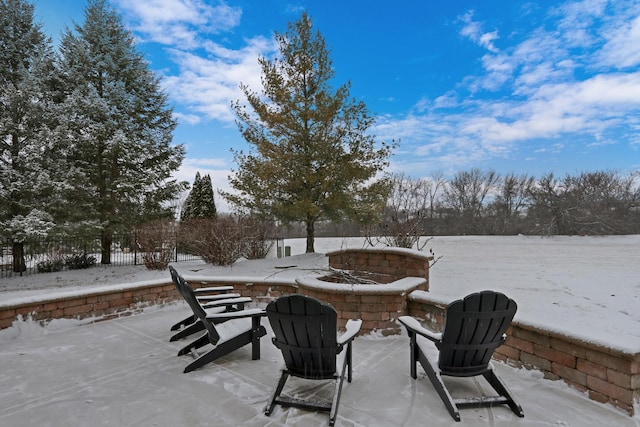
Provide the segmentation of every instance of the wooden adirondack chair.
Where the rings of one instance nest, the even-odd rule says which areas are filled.
[[[494,352],[506,339],[505,332],[510,325],[517,309],[517,303],[499,292],[484,291],[469,295],[448,305],[445,314],[445,325],[442,333],[435,333],[422,327],[414,317],[403,316],[398,319],[405,326],[410,338],[411,366],[411,375],[414,380],[417,376],[417,363],[420,363],[451,415],[456,421],[460,421],[459,408],[491,406],[505,404],[520,417],[524,416],[521,406],[517,403],[504,383],[499,379],[494,370],[491,361]],[[449,392],[442,378],[443,376],[460,377],[472,377],[482,375],[498,394],[497,396],[484,396],[454,399]],[[436,356],[433,350],[434,344],[438,351]]]
[[[199,302],[193,290],[171,265],[169,269],[173,280],[185,300],[191,308],[194,314],[203,325],[207,332],[202,336],[180,350],[178,356],[193,353],[198,349],[209,344],[213,345],[213,349],[202,355],[198,355],[196,359],[184,369],[185,373],[192,371],[231,352],[248,344],[252,344],[252,360],[260,359],[260,338],[266,334],[266,329],[261,324],[261,318],[267,314],[261,309],[244,309],[233,311],[217,313],[207,313]],[[216,302],[221,305],[236,303],[232,301],[237,298],[233,298]],[[243,302],[250,302],[251,298],[242,298]]]
[[[275,405],[292,406],[305,409],[330,411],[329,425],[333,426],[335,422],[343,383],[346,376],[349,383],[352,379],[352,342],[361,327],[362,320],[348,320],[346,327],[346,332],[340,336],[337,335],[337,314],[334,308],[314,298],[298,295],[291,295],[278,298],[267,305],[267,315],[274,334],[272,341],[275,346],[281,350],[285,363],[278,382],[265,409],[265,413],[268,417],[273,411]],[[297,399],[280,395],[290,375],[309,380],[327,380],[332,379],[336,381],[332,402],[321,402]]]

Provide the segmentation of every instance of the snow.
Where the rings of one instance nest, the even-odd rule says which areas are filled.
[[[262,358],[252,362],[249,345],[188,375],[180,372],[191,361],[190,356],[175,357],[183,342],[169,343],[169,326],[189,313],[187,305],[180,303],[161,308],[149,307],[141,314],[105,322],[54,320],[43,328],[26,319],[0,333],[0,425],[63,425],[67,426],[108,425],[170,426],[176,425],[265,426],[327,425],[327,414],[278,407],[269,419],[261,412],[277,379],[282,357],[266,337],[262,341]],[[412,296],[446,303],[477,290],[492,289],[504,292],[519,303],[516,320],[628,351],[640,352],[640,236],[580,237],[464,237],[435,237],[428,245],[439,259],[431,270],[430,293],[415,292]],[[354,381],[344,386],[337,425],[370,426],[455,425],[423,373],[413,382],[408,375],[408,344],[405,336],[384,337],[373,334],[357,337],[354,343]],[[526,418],[520,419],[504,408],[462,410],[462,421],[467,425],[529,426],[538,425],[597,426],[605,425],[640,426],[640,416],[631,417],[609,406],[589,400],[587,396],[559,382],[544,380],[538,372],[518,370],[497,362],[496,367],[524,408]],[[92,269],[0,279],[0,305],[18,299],[33,298],[165,280],[169,272],[146,271],[143,267],[96,267]],[[187,278],[224,276],[287,281],[306,274],[318,274],[327,264],[323,254],[301,254],[289,258],[239,262],[230,267],[216,267],[193,261],[174,264]],[[348,247],[363,247],[363,239],[316,239],[316,251],[324,253]],[[304,252],[304,239],[286,240],[295,255]],[[331,386],[310,386],[305,393],[315,396],[331,391]],[[472,380],[472,389],[484,388]],[[463,391],[469,386],[455,383]]]

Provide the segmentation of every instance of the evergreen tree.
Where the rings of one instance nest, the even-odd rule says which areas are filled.
[[[45,235],[53,225],[51,218],[46,208],[46,197],[55,187],[55,183],[46,167],[45,159],[49,153],[47,146],[47,138],[54,114],[54,56],[50,39],[45,36],[39,24],[34,23],[34,6],[26,0],[0,0],[0,79],[0,228],[3,236],[13,240],[13,270],[17,272],[26,270],[23,254],[23,243],[26,238]]]
[[[198,216],[205,217],[215,217],[217,214],[214,197],[214,193],[210,175],[208,174],[201,179],[199,199],[198,208],[199,206]]]
[[[275,33],[281,57],[272,61],[265,58],[258,59],[262,69],[263,93],[256,93],[245,85],[240,85],[253,112],[238,101],[232,104],[238,118],[239,130],[253,149],[250,153],[234,152],[238,168],[230,179],[230,184],[238,193],[223,193],[230,202],[253,213],[274,217],[288,223],[299,221],[305,223],[307,236],[306,252],[314,252],[315,223],[322,219],[341,221],[347,218],[357,219],[370,218],[374,209],[382,212],[385,186],[379,183],[366,186],[386,166],[392,147],[383,143],[380,148],[376,148],[375,138],[367,132],[374,120],[369,114],[365,105],[350,98],[350,82],[333,91],[329,84],[335,75],[324,39],[319,32],[314,32],[311,19],[304,13],[298,21],[288,26],[288,33]]]
[[[199,183],[201,179],[201,176],[198,170],[196,173],[192,187],[189,193],[186,198],[182,208],[180,220],[184,222],[194,217],[194,211],[197,188],[199,187]]]
[[[200,218],[215,217],[217,214],[214,198],[214,194],[210,176],[208,174],[203,177],[197,171],[192,188],[185,201],[181,215],[181,221],[187,221],[194,218]]]
[[[66,216],[68,221],[82,221],[92,224],[100,230],[102,243],[102,263],[110,263],[110,251],[113,231],[128,230],[132,225],[145,221],[173,215],[164,205],[187,186],[170,178],[172,173],[179,168],[185,153],[183,146],[171,146],[172,134],[176,124],[167,103],[167,96],[160,88],[160,82],[136,48],[132,34],[124,27],[121,18],[105,0],[90,0],[85,11],[84,25],[74,24],[75,33],[67,29],[61,43],[61,69],[66,92],[64,119],[66,126],[63,133],[68,142],[69,174],[69,192],[67,196],[72,202]]]

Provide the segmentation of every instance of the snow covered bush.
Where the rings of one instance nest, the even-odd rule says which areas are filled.
[[[65,264],[70,270],[85,269],[94,266],[97,260],[95,256],[88,255],[85,253],[80,254],[76,254],[65,257]]]
[[[242,224],[238,219],[232,216],[220,216],[213,218],[198,218],[192,219],[182,224],[181,231],[181,241],[189,248],[191,252],[201,257],[205,262],[217,265],[230,265],[245,254],[246,246],[246,239]]]
[[[264,259],[268,254],[272,248],[275,242],[273,238],[275,229],[273,221],[264,220],[254,217],[247,217],[242,220],[248,233],[245,240],[245,248],[243,256],[248,259]]]
[[[62,271],[65,263],[62,255],[54,254],[49,258],[45,260],[41,261],[36,264],[36,268],[38,272],[42,273],[49,272],[55,272]]]
[[[175,222],[169,219],[163,219],[147,223],[137,228],[135,233],[136,239],[136,243],[142,254],[143,261],[147,269],[163,270],[166,269],[174,254],[176,247],[177,230]]]

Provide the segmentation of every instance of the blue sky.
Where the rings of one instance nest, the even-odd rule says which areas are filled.
[[[276,52],[273,31],[282,32],[306,10],[331,49],[337,85],[351,80],[351,95],[365,103],[378,119],[371,131],[381,140],[401,140],[388,169],[418,178],[442,173],[447,177],[473,167],[505,173],[526,173],[539,177],[551,171],[560,176],[584,171],[613,170],[626,174],[640,168],[640,0],[545,1],[432,1],[324,0],[320,1],[254,0],[110,0],[138,39],[138,49],[146,55],[152,69],[161,75],[179,123],[173,141],[187,146],[187,158],[178,176],[191,182],[197,170],[211,175],[214,187],[228,189],[227,177],[234,165],[230,148],[248,148],[237,130],[229,102],[244,98],[238,87],[241,82],[260,90],[259,56],[272,57]],[[83,22],[84,0],[35,0],[36,18],[52,38],[58,41],[63,27]]]

